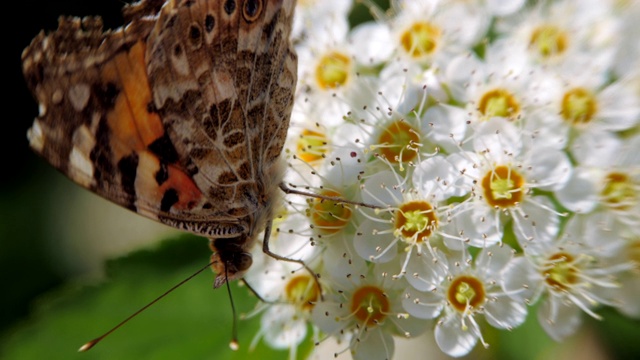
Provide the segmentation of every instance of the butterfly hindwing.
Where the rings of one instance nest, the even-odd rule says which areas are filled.
[[[169,3],[163,8],[156,26],[149,36],[148,71],[154,90],[155,106],[179,155],[180,162],[217,211],[240,217],[255,213],[265,205],[261,196],[267,188],[278,183],[270,168],[279,158],[286,134],[293,98],[291,91],[295,85],[295,55],[289,44],[290,21],[293,11],[293,1],[219,1],[196,0],[188,2]],[[287,86],[279,92],[289,92],[289,97],[279,96],[277,107],[287,109],[277,114],[272,111],[271,94],[282,86]],[[268,149],[272,149],[266,162],[264,156]],[[293,64],[283,71],[286,60]]]

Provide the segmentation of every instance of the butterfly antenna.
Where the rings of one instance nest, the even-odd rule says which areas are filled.
[[[106,332],[102,335],[86,343],[79,348],[78,352],[84,352],[89,350],[109,335],[142,312],[163,298],[167,295],[199,274],[210,267],[214,263],[209,263],[204,267],[180,282],[137,311]],[[235,314],[234,317],[235,320]]]
[[[233,319],[232,332],[232,339],[229,345],[231,349],[235,351],[239,349],[238,335],[237,326],[237,316],[235,307],[230,286],[228,279],[228,275],[227,266],[225,266],[225,281],[230,301],[232,312]]]

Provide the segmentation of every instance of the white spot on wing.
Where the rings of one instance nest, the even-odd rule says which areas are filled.
[[[46,104],[42,103],[39,103],[39,108],[38,106],[39,112],[39,116],[44,116],[46,113],[47,109]]]
[[[58,89],[56,89],[53,93],[51,99],[52,103],[55,104],[59,104],[63,99],[63,94],[62,90]]]
[[[89,187],[93,181],[94,167],[90,159],[90,154],[96,144],[94,135],[86,125],[82,125],[75,130],[72,139],[74,146],[69,156],[69,169],[68,174],[70,178],[79,184],[85,187]]]
[[[76,84],[71,87],[68,92],[69,99],[73,107],[77,111],[82,111],[86,106],[89,100],[90,94],[90,89],[88,85],[84,83]]]
[[[79,148],[74,146],[70,154],[69,159],[69,175],[72,180],[85,187],[90,187],[93,177],[94,170],[93,165],[86,153],[83,153]]]
[[[29,141],[31,147],[36,151],[41,153],[44,146],[45,140],[44,134],[39,120],[36,119],[33,124],[31,128],[27,132],[27,137]]]

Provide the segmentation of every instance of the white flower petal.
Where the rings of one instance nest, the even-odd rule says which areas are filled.
[[[435,326],[435,336],[436,342],[441,350],[448,355],[454,357],[464,356],[470,352],[478,341],[478,337],[470,328],[463,330],[461,325],[461,321],[457,315],[453,315],[447,317],[444,321]]]
[[[462,141],[467,130],[467,120],[468,116],[465,110],[461,108],[443,104],[439,104],[429,108],[422,117],[422,127],[426,132],[428,128],[427,137],[433,142],[441,146],[448,151],[453,152],[458,151],[457,144]]]
[[[384,206],[400,204],[403,200],[402,190],[399,186],[400,180],[395,174],[390,171],[380,171],[371,176],[365,181],[362,193],[363,201],[368,204],[382,205]]]
[[[352,45],[356,61],[367,66],[372,66],[388,59],[392,54],[394,49],[391,45],[393,42],[389,27],[384,24],[376,22],[368,22],[355,27],[350,34],[350,42]]]
[[[427,199],[438,201],[445,200],[460,193],[460,190],[454,187],[457,181],[460,176],[452,164],[443,157],[431,157],[419,163],[414,172],[413,179],[413,184],[422,196]]]
[[[503,16],[511,14],[519,10],[524,4],[526,0],[487,0],[486,3],[489,12],[497,16]]]
[[[359,227],[356,235],[353,241],[355,249],[359,256],[368,261],[383,263],[390,261],[397,257],[398,253],[398,244],[393,244],[395,241],[395,236],[389,232],[392,224],[386,223],[380,223],[369,220],[365,220]],[[383,231],[388,233],[379,233]]]
[[[551,294],[541,305],[538,310],[537,316],[541,325],[550,337],[557,341],[561,341],[568,336],[576,332],[582,321],[581,317],[582,313],[580,309],[573,304],[569,305],[559,297]]]
[[[483,249],[477,256],[475,262],[475,266],[478,271],[484,275],[482,276],[489,280],[499,280],[501,277],[501,273],[504,268],[514,256],[513,249],[506,244],[501,246],[496,245]]]
[[[528,247],[537,248],[553,240],[556,236],[559,230],[560,221],[559,216],[551,211],[554,207],[550,200],[547,197],[541,196],[532,197],[532,201],[526,201],[522,203],[517,216],[518,223],[514,230],[520,244],[524,248]]]
[[[536,291],[541,284],[542,279],[536,270],[526,257],[521,256],[511,260],[503,270],[502,286],[505,292],[511,297],[521,302],[525,301],[532,303],[537,300],[534,296],[536,295]]]
[[[327,334],[338,335],[340,330],[345,328],[348,324],[349,320],[348,306],[340,306],[340,304],[333,302],[328,301],[324,302],[320,302],[315,305],[312,311],[312,319],[315,325]]]
[[[473,139],[473,147],[476,152],[481,153],[487,152],[491,155],[491,159],[496,163],[510,163],[514,156],[519,156],[523,144],[521,139],[522,133],[511,123],[505,119],[496,117],[481,123],[475,130],[476,135]]]
[[[440,315],[444,306],[445,300],[441,294],[432,292],[420,292],[412,288],[408,288],[405,292],[406,297],[404,294],[402,304],[404,309],[411,315],[420,319],[433,319]]]
[[[586,213],[591,212],[598,203],[597,186],[594,180],[593,173],[584,168],[575,168],[563,189],[556,191],[556,196],[558,200],[565,208],[578,213]]]
[[[264,340],[272,347],[278,349],[286,349],[297,346],[305,338],[307,331],[307,325],[305,319],[301,318],[294,306],[284,305],[276,305],[267,309],[261,319],[261,326],[263,330]]]
[[[565,186],[566,183],[572,174],[572,166],[569,159],[566,154],[562,151],[554,149],[537,149],[529,164],[530,169],[527,173],[527,181],[534,183],[542,189],[547,190],[556,190]]]
[[[501,296],[496,299],[488,302],[485,305],[485,310],[486,314],[485,317],[489,324],[500,329],[511,329],[520,325],[525,321],[527,314],[527,308],[524,302],[520,302],[505,296]]]
[[[359,341],[355,343],[352,347],[351,353],[354,360],[383,360],[392,359],[395,348],[394,338],[387,332],[382,329],[374,328],[367,331],[363,331]]]

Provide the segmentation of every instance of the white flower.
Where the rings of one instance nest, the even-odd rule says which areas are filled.
[[[325,301],[315,305],[312,315],[314,322],[323,332],[337,337],[348,344],[344,351],[349,350],[355,360],[364,359],[370,360],[393,358],[394,348],[393,334],[408,337],[419,335],[425,328],[420,319],[408,317],[402,308],[402,290],[407,284],[401,279],[393,279],[381,266],[372,266],[366,273],[345,274],[341,277],[329,280],[333,285],[330,293],[325,296]]]
[[[470,48],[484,36],[490,19],[489,14],[475,11],[477,9],[472,6],[467,7],[463,2],[450,2],[426,0],[419,0],[415,1],[392,1],[392,7],[396,15],[388,21],[395,44],[391,44],[396,50],[396,54],[404,59],[408,66],[434,66],[443,68],[452,57]]]
[[[640,235],[638,232],[624,235],[625,243],[619,250],[620,251],[611,258],[613,262],[633,264],[633,268],[626,272],[619,274],[618,279],[620,286],[612,289],[610,296],[615,302],[617,308],[622,314],[636,319],[640,319],[640,290]]]
[[[595,218],[583,221],[578,217],[570,220],[566,227],[565,235],[553,241],[543,241],[532,244],[536,249],[535,254],[525,251],[524,256],[513,259],[504,272],[504,289],[515,298],[533,304],[541,298],[542,302],[537,314],[540,324],[552,338],[558,341],[574,333],[582,322],[581,313],[585,312],[596,319],[602,318],[594,312],[594,308],[601,304],[616,306],[614,300],[605,296],[610,293],[609,289],[619,286],[615,278],[620,272],[631,270],[633,263],[612,263],[603,249],[619,247],[622,242]],[[595,245],[598,240],[601,244]]]
[[[424,319],[438,319],[435,329],[435,339],[441,350],[451,356],[457,357],[465,355],[470,352],[479,339],[485,347],[489,346],[482,337],[480,326],[476,317],[482,315],[490,325],[502,329],[511,329],[524,322],[527,312],[524,302],[515,300],[502,290],[501,283],[504,267],[513,258],[514,252],[509,246],[491,246],[482,250],[473,262],[467,251],[452,253],[448,255],[441,253],[432,261],[433,273],[439,273],[444,276],[431,276],[428,280],[419,273],[411,275],[421,279],[431,288],[426,291],[418,291],[412,288],[407,289],[403,303],[405,308],[411,315]]]
[[[532,7],[530,11],[513,15],[510,19],[500,22],[498,26],[498,32],[507,35],[496,42],[494,51],[502,57],[509,57],[508,62],[535,64],[553,68],[566,75],[578,75],[586,69],[604,77],[612,65],[614,55],[617,50],[617,36],[621,23],[616,17],[610,2],[595,0],[567,0],[540,4]]]
[[[469,242],[468,238],[459,236],[455,228],[451,226],[451,219],[456,213],[456,205],[447,205],[446,200],[451,197],[459,195],[468,191],[459,189],[456,178],[460,176],[452,165],[440,156],[423,160],[418,166],[411,179],[403,178],[393,171],[380,171],[366,179],[363,186],[363,202],[375,205],[380,205],[382,209],[374,211],[363,211],[363,218],[353,241],[358,254],[368,261],[377,262],[387,262],[404,257],[401,266],[392,274],[403,276],[411,259],[418,261],[420,255],[427,255],[433,252],[433,244],[458,242],[452,247],[461,248],[463,242]],[[415,251],[418,257],[411,257]]]
[[[640,147],[640,136],[622,140],[615,136],[607,133],[588,133],[579,137],[574,144],[574,150],[576,157],[582,164],[574,169],[574,173],[566,184],[565,188],[557,192],[558,199],[564,206],[573,211],[581,213],[587,213],[597,210],[606,211],[618,224],[631,229],[640,229],[640,155],[638,151]]]
[[[572,168],[568,158],[564,153],[552,147],[525,146],[522,133],[512,124],[501,118],[492,118],[489,122],[485,122],[476,128],[473,143],[474,152],[461,152],[456,167],[474,187],[471,200],[461,204],[460,224],[466,224],[468,228],[478,224],[487,223],[481,227],[487,230],[487,237],[501,239],[507,222],[512,221],[515,234],[521,247],[527,247],[530,242],[544,241],[553,237],[559,229],[559,214],[546,196],[536,195],[532,189],[556,190],[563,187],[571,174]]]
[[[353,4],[353,0],[297,0],[292,33],[292,38],[296,41],[302,41],[335,31],[337,27],[345,31],[348,27],[347,18],[349,12]]]

